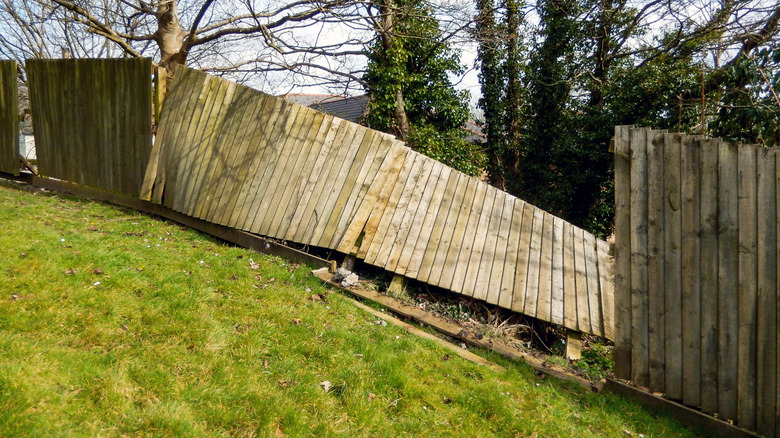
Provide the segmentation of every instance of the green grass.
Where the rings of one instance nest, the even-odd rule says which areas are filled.
[[[484,352],[508,370],[498,374],[453,355],[446,361],[447,350],[392,326],[384,326],[309,275],[310,267],[236,248],[177,225],[131,211],[63,195],[24,191],[9,182],[0,186],[0,436],[276,436],[420,436],[626,436],[624,431],[647,436],[693,436],[673,421],[653,415],[613,395],[585,393],[576,386],[538,377],[530,368]],[[335,387],[326,394],[319,383],[328,379]],[[308,299],[316,292],[328,295],[326,302]],[[250,269],[250,258],[260,265],[256,270]]]

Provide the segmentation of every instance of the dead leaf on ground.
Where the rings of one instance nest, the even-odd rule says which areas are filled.
[[[326,393],[329,392],[332,387],[332,383],[329,381],[325,380],[320,383],[320,385]]]
[[[233,274],[230,279],[233,281],[237,281],[239,279],[238,275],[234,274]]]
[[[292,323],[296,325],[300,325],[301,324],[301,320],[298,318],[294,318],[292,321]]]
[[[89,232],[90,231],[94,231],[92,232],[99,230],[96,227],[92,226],[88,227]]]
[[[260,264],[255,262],[254,261],[251,257],[249,260],[249,265],[250,269],[255,270],[257,270],[260,266]]]
[[[359,353],[355,355],[357,358],[363,358],[364,356],[365,355]]]
[[[273,283],[275,280],[275,278],[272,278],[268,280],[268,283]]]
[[[370,401],[376,399],[377,395],[373,393],[369,393],[368,396],[368,400]]]
[[[310,296],[310,300],[313,301],[323,301],[324,297],[320,294],[313,294]]]
[[[104,274],[104,271],[100,268],[95,268],[97,269],[93,269],[93,274],[97,275],[101,275]]]
[[[258,274],[256,276],[255,274],[255,279],[259,281],[262,281],[263,279],[262,275]]]
[[[275,436],[278,437],[283,437],[284,435],[283,431],[281,427],[281,425],[277,425],[276,431],[275,432]]]
[[[263,360],[263,367],[264,369],[268,369],[269,365],[268,360]]]
[[[292,383],[288,381],[283,379],[278,381],[278,387],[282,389],[284,389],[288,387],[288,386]]]
[[[72,269],[64,270],[63,273],[65,275],[73,275],[77,273],[77,270],[74,268],[70,268]]]
[[[449,354],[446,354],[442,357],[442,361],[448,361],[450,359],[450,355]]]

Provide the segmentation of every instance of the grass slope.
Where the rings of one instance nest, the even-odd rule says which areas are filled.
[[[412,336],[397,327],[377,325],[377,319],[356,308],[308,274],[310,268],[227,245],[193,231],[131,211],[63,195],[22,190],[12,183],[0,184],[0,436],[505,436],[639,436],[691,436],[689,432],[666,418],[658,418],[613,395],[585,393],[576,387],[536,376],[531,368],[485,353],[509,370],[501,375],[456,357],[433,343]],[[334,386],[327,394],[319,384],[327,379]],[[311,301],[311,294],[328,295],[325,301]]]

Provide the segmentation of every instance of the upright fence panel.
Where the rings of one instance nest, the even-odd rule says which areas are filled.
[[[616,129],[615,145],[616,199],[616,375],[683,403],[734,422],[740,426],[770,436],[779,435],[778,376],[778,289],[778,209],[780,204],[778,150],[646,129],[621,126]]]
[[[17,63],[14,61],[2,60],[0,63],[0,171],[11,174],[18,175],[20,166],[17,156],[18,151],[19,121],[18,91],[17,72]]]
[[[140,190],[151,148],[152,96],[151,59],[69,59],[65,60],[28,60],[27,65],[34,132],[39,163],[39,172],[43,175],[97,188],[137,196]]]

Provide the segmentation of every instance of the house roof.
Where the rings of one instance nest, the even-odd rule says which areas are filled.
[[[369,97],[366,95],[343,98],[338,100],[324,101],[310,105],[311,108],[324,112],[351,122],[356,122],[361,118],[367,114],[368,110]]]
[[[342,95],[316,94],[294,93],[288,93],[283,96],[284,99],[307,107],[324,102],[344,99],[346,97]]]

